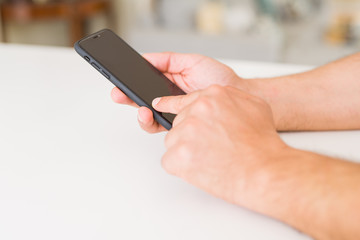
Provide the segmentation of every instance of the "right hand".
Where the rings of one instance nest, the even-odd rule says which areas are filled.
[[[167,77],[185,92],[188,93],[198,90],[204,89],[215,84],[223,86],[239,86],[241,88],[246,90],[245,81],[234,73],[235,72],[229,67],[211,58],[195,54],[183,54],[166,52],[164,53],[155,53],[145,54],[142,56],[146,59],[158,69]],[[152,111],[145,107],[140,107],[138,111],[138,118],[140,126],[146,131],[150,133],[155,133],[167,130],[163,126],[159,124],[154,120]],[[119,89],[115,87],[111,92],[111,96],[114,102],[139,107],[131,100]]]

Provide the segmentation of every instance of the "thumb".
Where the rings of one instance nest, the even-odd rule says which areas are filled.
[[[156,98],[153,100],[152,105],[154,109],[160,112],[170,113],[175,114],[177,114],[188,105],[190,104],[197,98],[198,94],[197,92],[193,92],[193,93],[187,95],[169,96],[162,97]]]

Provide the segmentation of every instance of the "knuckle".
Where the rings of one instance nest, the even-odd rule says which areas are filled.
[[[175,152],[179,159],[183,160],[181,161],[188,160],[191,158],[192,153],[191,149],[191,145],[187,143],[183,142],[178,144]]]
[[[212,95],[219,95],[223,93],[225,89],[225,87],[218,85],[214,84],[216,85],[212,85],[208,88],[208,92]]]
[[[197,99],[194,104],[194,108],[196,112],[201,112],[203,113],[210,110],[211,109],[213,105],[212,101],[213,101],[210,97],[204,96],[202,96]]]
[[[184,163],[188,162],[192,155],[192,150],[191,152],[190,144],[184,142],[178,144],[167,151],[164,155],[161,160],[161,164],[163,169],[170,174],[179,176],[185,171],[186,171]]]
[[[184,127],[183,131],[187,132],[188,133],[192,133],[192,134],[197,131],[198,125],[198,121],[194,118],[191,118],[187,119],[184,123]]]

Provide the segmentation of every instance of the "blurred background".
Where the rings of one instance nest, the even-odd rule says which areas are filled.
[[[112,29],[125,39],[137,50],[141,52],[170,51],[198,53],[217,58],[225,58],[262,61],[273,61],[299,64],[320,65],[349,54],[356,52],[360,49],[360,0],[0,0],[1,8],[1,34],[0,38],[2,42],[27,44],[34,44],[60,46],[71,46],[76,40],[85,35],[105,27]]]

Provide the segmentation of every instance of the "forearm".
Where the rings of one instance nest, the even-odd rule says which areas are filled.
[[[249,87],[248,91],[252,94],[265,99],[271,106],[274,116],[276,124],[278,130],[330,130],[353,129],[360,129],[360,53],[329,64],[311,71],[295,75],[265,79],[256,79],[248,80]]]
[[[360,239],[360,165],[353,163],[331,158],[308,152],[292,149],[281,154],[275,159],[268,159],[269,164],[265,164],[261,171],[258,174],[255,182],[258,195],[252,199],[250,208],[275,218],[288,224],[317,239]]]

